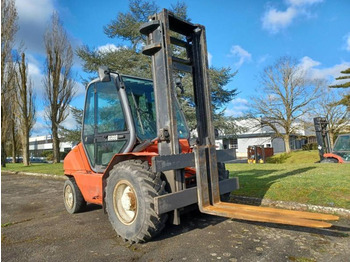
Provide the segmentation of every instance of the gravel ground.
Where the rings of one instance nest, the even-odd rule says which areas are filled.
[[[222,218],[202,214],[196,211],[182,216],[180,226],[168,225],[158,237],[148,243],[131,245],[122,241],[113,230],[101,207],[94,205],[88,205],[87,212],[71,215],[66,212],[63,203],[62,195],[63,181],[33,176],[12,175],[1,173],[1,221],[2,225],[1,234],[1,261],[8,261],[251,261],[349,261],[350,253],[350,220],[345,218],[340,219],[331,229],[311,229],[271,224],[255,223]]]

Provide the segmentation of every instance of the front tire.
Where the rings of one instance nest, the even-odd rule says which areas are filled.
[[[68,213],[72,214],[80,212],[86,207],[86,202],[83,197],[81,192],[75,181],[73,177],[70,177],[69,179],[65,181],[63,190],[64,202],[65,207],[68,212]]]
[[[161,173],[155,173],[151,172],[148,162],[143,162],[139,160],[129,160],[116,164],[110,172],[107,182],[105,197],[106,209],[110,222],[117,233],[125,240],[135,243],[144,242],[149,240],[160,232],[164,228],[167,217],[167,214],[157,215],[154,209],[154,198],[158,196],[166,193],[164,189],[165,182],[161,180]]]

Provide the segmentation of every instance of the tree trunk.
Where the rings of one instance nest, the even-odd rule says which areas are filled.
[[[22,139],[22,146],[23,164],[25,166],[29,166],[30,164],[29,147],[29,136],[27,130],[23,130]]]
[[[53,148],[53,163],[60,163],[60,150],[59,145],[60,141],[59,140],[57,127],[54,125],[52,125],[52,130]]]
[[[329,132],[329,137],[330,147],[330,151],[334,150],[333,149],[334,143],[334,136],[333,132]]]
[[[286,153],[290,153],[291,152],[290,145],[290,139],[289,135],[283,135],[283,138],[285,146]]]
[[[6,158],[5,143],[3,142],[1,142],[1,165],[2,167],[6,167]]]
[[[17,156],[16,143],[17,145],[16,141],[15,124],[13,120],[10,121],[12,121],[11,132],[11,137],[12,141],[11,146],[12,162],[15,163],[17,163],[17,159],[16,158]]]

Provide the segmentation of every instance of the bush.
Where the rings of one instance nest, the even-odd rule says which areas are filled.
[[[41,156],[46,158],[48,161],[52,161],[53,159],[53,152],[52,150],[48,150],[43,152],[42,151]],[[66,156],[69,153],[67,152],[60,152],[60,160],[63,160]]]
[[[318,147],[317,143],[308,143],[310,144],[306,144],[302,146],[302,150],[315,150],[319,149],[316,147]]]
[[[41,156],[46,158],[47,161],[52,161],[53,159],[53,151],[51,150],[46,150],[48,151],[43,151],[41,154]]]

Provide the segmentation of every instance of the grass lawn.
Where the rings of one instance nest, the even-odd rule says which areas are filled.
[[[230,177],[238,176],[241,188],[232,194],[246,196],[275,200],[279,200],[335,207],[340,207],[350,209],[350,164],[320,164],[315,162],[319,160],[317,151],[298,151],[288,155],[282,154],[276,155],[268,161],[271,162],[276,162],[281,164],[272,163],[260,164],[226,164],[226,168],[230,171]],[[14,171],[63,175],[63,164],[51,164],[37,163],[25,168],[22,164],[6,164],[6,168],[2,168],[2,171]]]
[[[34,173],[42,173],[47,174],[62,175],[64,174],[63,167],[63,163],[52,164],[44,163],[34,163],[29,166],[24,166],[23,164],[19,163],[6,163],[6,167],[0,169],[3,171],[25,172]]]
[[[261,164],[226,164],[226,168],[230,171],[230,177],[238,176],[241,188],[232,194],[243,196],[248,196],[273,200],[279,200],[335,207],[340,207],[350,209],[350,164],[325,164],[315,163],[318,159],[317,151],[299,151],[291,154],[287,157],[280,155],[273,156],[276,158],[282,158],[282,164],[275,164],[271,163]]]

